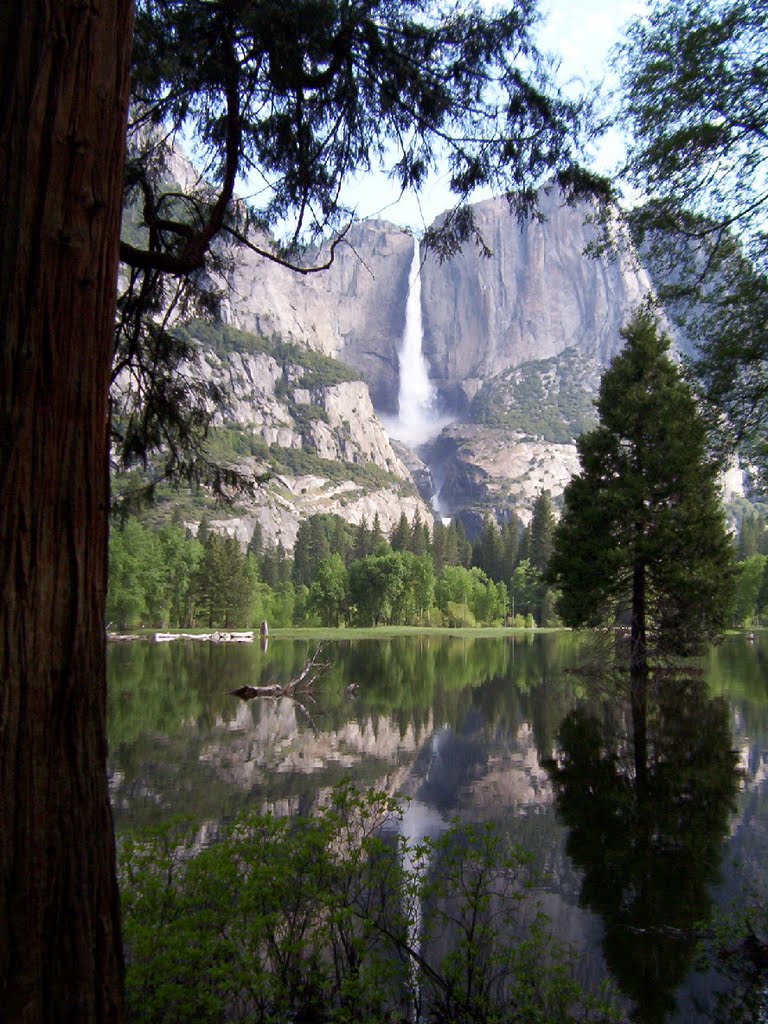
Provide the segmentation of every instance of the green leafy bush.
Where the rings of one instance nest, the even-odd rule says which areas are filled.
[[[176,823],[121,843],[120,872],[126,951],[128,1012],[133,1024],[298,1021],[388,1024],[404,1019],[448,1024],[525,1021],[534,1024],[616,1020],[608,1002],[589,999],[570,977],[570,955],[552,935],[531,894],[528,856],[493,827],[455,826],[440,838],[412,844],[398,835],[402,819],[398,804],[384,793],[359,793],[344,785],[315,817],[283,818],[250,814],[232,825],[214,846],[199,850],[199,838]]]

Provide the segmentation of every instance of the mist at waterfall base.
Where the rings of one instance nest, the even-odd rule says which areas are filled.
[[[398,417],[381,417],[384,426],[391,437],[414,449],[437,437],[444,427],[453,421],[455,417],[439,413],[437,406],[437,392],[429,377],[429,369],[422,350],[423,337],[421,295],[421,270],[420,249],[418,239],[414,237],[413,255],[410,267],[403,336],[398,356],[399,374]]]

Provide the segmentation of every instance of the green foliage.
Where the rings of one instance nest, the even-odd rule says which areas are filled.
[[[411,529],[405,512],[403,512],[391,533],[389,539],[390,546],[395,551],[400,552],[409,550],[411,535]]]
[[[391,552],[383,555],[372,555],[351,564],[349,571],[349,595],[350,605],[354,610],[355,620],[363,625],[373,625],[386,624],[399,621],[399,613],[405,596],[406,584],[406,568],[400,553]]]
[[[600,426],[578,440],[581,470],[565,490],[563,515],[556,532],[549,580],[561,590],[559,609],[567,625],[578,626],[616,621],[617,616],[631,611],[637,656],[644,660],[646,625],[658,652],[688,653],[719,632],[727,622],[732,579],[732,545],[725,528],[718,490],[718,468],[708,454],[706,428],[692,395],[668,355],[669,340],[660,334],[652,311],[641,309],[622,333],[627,345],[603,375],[598,403]]]
[[[197,318],[193,318],[175,328],[176,333],[186,340],[221,357],[226,357],[234,353],[255,354],[271,354],[274,343],[263,337],[239,329],[218,320]]]
[[[471,421],[496,427],[503,427],[557,443],[569,443],[579,434],[593,426],[595,418],[590,386],[576,349],[567,349],[554,359],[532,361],[505,371],[486,381],[470,403],[469,416]]]
[[[533,616],[534,611],[539,612],[546,590],[546,585],[540,571],[527,558],[521,560],[516,567],[509,583],[510,597],[515,614],[524,616],[523,623],[525,625],[527,616]]]
[[[283,448],[273,443],[269,448],[269,457],[271,465],[276,471],[292,475],[316,475],[337,483],[351,480],[362,487],[374,489],[383,488],[390,488],[401,494],[407,495],[415,493],[414,487],[373,463],[343,463],[323,458],[305,449],[293,448]]]
[[[733,625],[738,626],[753,626],[759,613],[761,585],[765,574],[765,568],[768,563],[768,556],[755,554],[738,563],[732,605]]]
[[[169,525],[156,532],[147,528],[134,518],[128,518],[124,524],[113,526],[110,536],[107,620],[116,628],[134,628],[140,625],[173,626],[189,625],[192,619],[194,604],[194,579],[204,550],[198,541],[190,539],[180,527]]]
[[[550,492],[546,490],[536,496],[533,507],[533,512],[530,527],[530,538],[528,550],[528,556],[532,566],[542,574],[546,574],[553,549],[553,540],[556,521],[551,499]]]
[[[323,626],[338,626],[346,608],[348,588],[347,572],[341,555],[335,552],[319,563],[310,587],[309,601]]]
[[[220,1022],[270,1024],[279,1020],[306,1020],[342,1024],[358,1021],[385,1024],[405,1018],[436,1023],[514,1020],[545,1024],[616,1019],[608,1002],[589,998],[571,978],[569,950],[555,940],[545,918],[531,910],[529,857],[492,827],[454,826],[447,834],[412,845],[381,826],[398,827],[402,809],[384,793],[359,794],[346,785],[335,790],[330,804],[315,817],[287,819],[251,814],[234,823],[212,847],[195,852],[195,837],[177,823],[123,842],[119,867],[126,951],[128,1012],[133,1024]]]
[[[467,626],[503,624],[509,600],[506,583],[494,581],[478,567],[444,564],[441,573],[436,572],[436,559],[457,558],[460,543],[469,551],[462,529],[435,524],[435,553],[427,549],[428,530],[416,517],[412,525],[402,519],[403,542],[425,548],[420,555],[411,550],[391,551],[375,521],[371,531],[364,523],[356,528],[333,514],[316,514],[301,522],[291,562],[280,544],[265,549],[257,530],[254,541],[244,553],[237,542],[212,530],[207,515],[201,519],[197,539],[190,538],[178,525],[152,530],[133,518],[113,530],[110,567],[109,614],[112,627],[130,629],[138,626],[251,628],[266,618],[273,626],[351,624],[365,626],[402,624]],[[543,591],[540,574],[530,569],[517,571],[510,585],[519,611],[538,611]],[[504,549],[495,526],[495,549],[500,560]],[[534,574],[522,585],[525,571]]]
[[[768,413],[768,355],[764,325],[768,308],[768,237],[765,232],[766,197],[764,167],[768,156],[765,87],[768,76],[768,11],[765,4],[734,0],[655,0],[648,13],[633,21],[617,57],[623,93],[619,120],[630,138],[626,177],[649,201],[632,215],[634,235],[653,271],[657,292],[698,349],[694,372],[708,401],[714,406],[712,421],[729,451],[738,450],[765,475],[768,465],[765,429]]]
[[[472,548],[467,538],[463,525],[459,519],[453,519],[446,527],[441,521],[436,521],[433,528],[433,536],[432,547],[436,571],[439,575],[445,565],[461,565],[467,567],[471,564],[472,556]]]
[[[498,581],[503,580],[504,558],[504,549],[501,535],[494,517],[487,516],[484,521],[482,533],[478,541],[472,547],[472,565],[482,569],[491,580]]]
[[[749,238],[751,257],[764,267],[766,239],[764,233],[765,194],[763,168],[767,153],[765,86],[768,79],[768,12],[764,4],[733,0],[656,0],[648,13],[630,23],[626,40],[616,56],[623,90],[621,120],[630,138],[628,169],[629,181],[652,199],[652,222],[690,234],[689,211],[702,215],[701,232],[713,238],[725,226],[736,224],[741,238]]]
[[[435,600],[445,623],[454,626],[473,626],[477,624],[491,624],[503,622],[506,613],[507,597],[506,588],[500,584],[496,584],[479,568],[466,569],[462,566],[445,566],[436,582],[435,589]]]
[[[227,628],[250,623],[258,571],[256,560],[242,552],[237,539],[224,536],[212,531],[208,535],[203,546],[203,555],[198,566],[193,585],[200,617],[210,627],[217,626]]]

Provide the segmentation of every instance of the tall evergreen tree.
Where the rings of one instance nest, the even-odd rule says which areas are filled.
[[[467,537],[465,527],[460,519],[457,517],[450,522],[448,529],[449,533],[453,538],[451,545],[455,551],[454,560],[447,563],[460,565],[468,569],[471,565],[472,549],[471,544]]]
[[[496,521],[490,514],[485,518],[482,532],[477,542],[473,545],[472,554],[472,564],[482,569],[490,579],[497,583],[503,579],[503,546],[500,532]]]
[[[254,528],[247,547],[247,552],[259,560],[261,556],[264,548],[263,531],[260,523],[257,520],[254,524]]]
[[[405,512],[402,512],[400,518],[390,534],[390,544],[393,551],[406,551],[410,550],[411,538],[411,529]]]
[[[556,521],[551,499],[550,492],[545,490],[536,497],[533,508],[533,513],[530,528],[530,537],[528,557],[532,565],[542,573],[546,571],[553,548],[553,537]]]
[[[377,510],[374,515],[370,535],[370,554],[376,554],[383,553],[388,546],[381,525],[380,517]]]
[[[502,544],[502,580],[508,582],[511,578],[518,561],[519,540],[517,519],[513,516],[512,520],[503,523],[501,534]]]
[[[629,614],[631,625],[630,669],[637,677],[648,671],[649,650],[688,654],[724,628],[733,578],[732,545],[726,530],[718,492],[718,466],[709,456],[706,428],[692,394],[668,354],[669,339],[661,333],[652,310],[644,306],[621,333],[627,344],[602,377],[598,403],[599,427],[578,439],[581,471],[566,488],[564,513],[555,533],[555,546],[551,561],[551,579],[562,591],[558,609],[567,625],[580,626],[615,620],[618,615]]]
[[[320,563],[329,558],[332,551],[330,537],[332,526],[328,521],[329,517],[322,515],[312,515],[301,523],[294,548],[293,575],[293,584],[310,586]]]
[[[411,526],[411,533],[410,550],[415,554],[420,556],[426,553],[429,548],[429,530],[427,524],[422,521],[419,510],[417,507]]]
[[[367,523],[367,518],[363,516],[360,523],[355,530],[355,538],[352,552],[353,560],[358,560],[363,558],[372,553],[371,546],[371,533]]]

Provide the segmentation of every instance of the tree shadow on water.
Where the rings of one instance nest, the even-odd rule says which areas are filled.
[[[601,721],[580,707],[569,713],[560,725],[557,758],[547,765],[553,784],[559,816],[569,830],[567,853],[582,872],[581,904],[601,917],[604,924],[604,955],[615,981],[634,1005],[632,1019],[643,1024],[664,1024],[676,1010],[676,991],[689,974],[702,930],[713,914],[711,888],[719,879],[722,851],[739,779],[725,701],[709,698],[703,680],[665,671],[652,676],[643,702],[635,701],[618,721]]]

